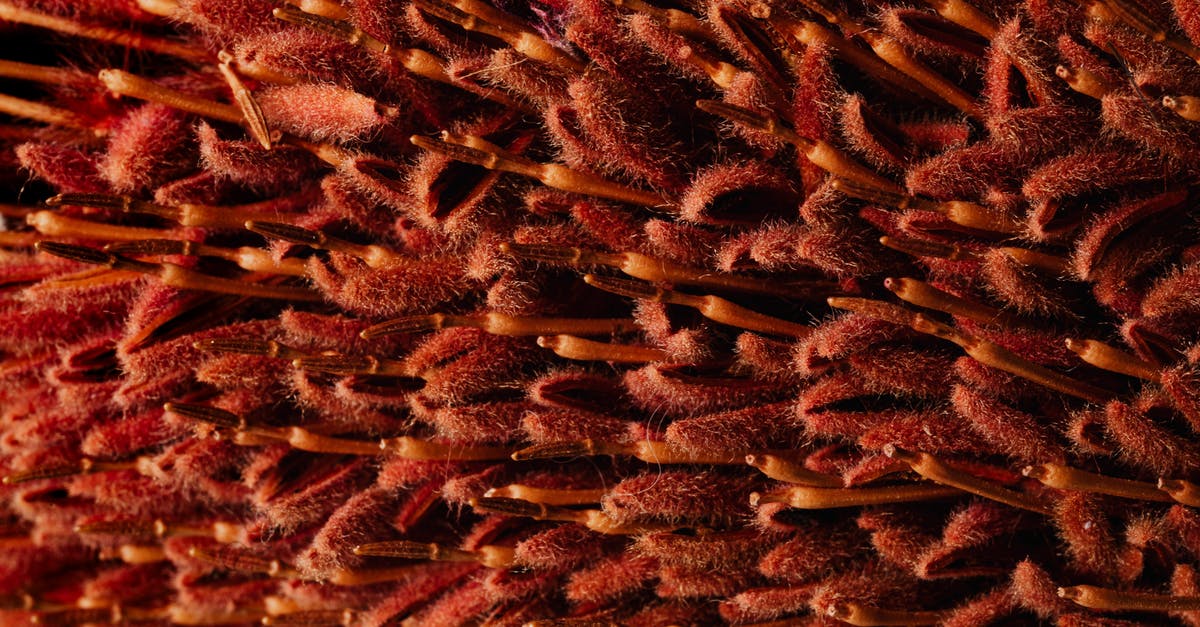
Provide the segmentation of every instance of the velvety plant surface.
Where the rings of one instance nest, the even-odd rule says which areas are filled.
[[[1200,625],[1200,4],[1190,0],[381,0],[0,0],[0,430],[0,624],[372,625]]]

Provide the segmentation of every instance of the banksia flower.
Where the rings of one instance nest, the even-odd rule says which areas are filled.
[[[633,0],[109,0],[86,3],[0,0],[0,29],[14,43],[0,62],[0,186],[0,572],[0,623],[659,625],[677,624],[1200,625],[1200,241],[1195,198],[1200,181],[1200,11],[1188,0],[869,1]]]

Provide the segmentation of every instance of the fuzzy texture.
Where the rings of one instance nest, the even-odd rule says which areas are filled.
[[[983,18],[954,22],[923,3],[549,0],[292,2],[189,0],[169,2],[21,0],[10,4],[66,24],[94,26],[98,41],[0,22],[20,61],[69,66],[69,84],[11,88],[44,106],[1,128],[0,271],[0,623],[307,624],[921,624],[1200,625],[1200,444],[1200,124],[1162,104],[1200,98],[1200,9],[1186,0],[969,0]],[[89,76],[110,67],[144,77],[175,95],[113,94]],[[1115,591],[1148,594],[1133,609]],[[1111,589],[1087,602],[1079,585]]]

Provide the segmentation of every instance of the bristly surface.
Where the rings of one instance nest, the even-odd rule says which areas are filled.
[[[1200,625],[1200,8],[1190,0],[871,0],[104,0],[0,0],[0,196],[0,624],[606,625],[775,624],[832,625]]]

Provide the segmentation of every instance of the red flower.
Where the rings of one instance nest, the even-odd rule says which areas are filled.
[[[0,2],[8,48],[0,110],[20,120],[0,128],[7,204],[0,212],[0,622],[228,624],[749,624],[1156,624],[1199,621],[1200,491],[1200,317],[1196,193],[1200,177],[1200,11],[1185,1],[939,0],[924,8],[889,2],[749,2],[334,0],[117,0],[88,3]]]

